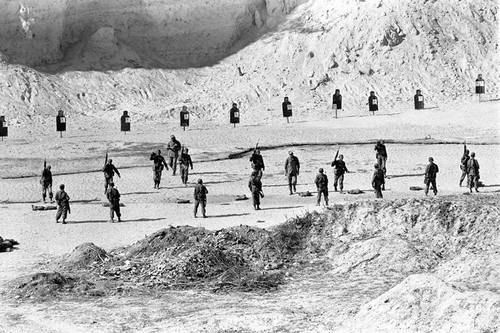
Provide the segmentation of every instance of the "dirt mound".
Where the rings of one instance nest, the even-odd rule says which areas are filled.
[[[68,267],[76,267],[74,268],[82,267],[86,267],[91,264],[95,263],[102,262],[108,257],[108,254],[102,249],[98,247],[94,244],[89,242],[80,245],[75,248],[72,253],[62,258],[61,265]]]
[[[500,292],[500,248],[495,250],[489,250],[482,253],[473,253],[466,251],[450,261],[444,263],[437,268],[436,273],[438,277],[447,282],[456,285],[469,289],[481,289]]]
[[[72,277],[61,274],[57,272],[41,272],[21,278],[17,283],[14,290],[15,294],[25,299],[38,300],[45,300],[51,298],[56,298],[64,294],[70,295],[75,293],[78,295],[87,293],[94,296],[100,295],[98,292],[92,292],[88,293],[89,290],[94,290],[94,285],[77,277]]]
[[[432,275],[424,274],[420,275],[412,275],[394,288],[383,294],[374,300],[362,306],[360,310],[352,319],[336,332],[418,332],[422,333],[439,332],[469,333],[474,332],[497,332],[500,327],[500,295],[496,293],[483,291],[462,291],[446,283]]]

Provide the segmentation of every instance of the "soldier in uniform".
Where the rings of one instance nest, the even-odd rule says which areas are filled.
[[[289,155],[285,163],[285,175],[287,176],[288,180],[288,184],[290,193],[288,194],[292,195],[295,191],[296,193],[297,176],[299,175],[300,167],[299,159],[295,156],[294,155],[292,151],[289,151]],[[292,191],[293,188],[293,192]]]
[[[337,186],[338,184],[340,188],[340,192],[343,192],[343,188],[344,174],[349,172],[346,167],[345,163],[343,160],[343,155],[339,155],[339,158],[335,160],[331,163],[331,166],[334,167],[334,172],[335,176],[334,181],[334,190],[337,191]]]
[[[476,192],[480,192],[478,190],[478,184],[480,176],[479,173],[479,164],[477,160],[475,158],[475,154],[473,151],[470,155],[470,158],[467,163],[468,185],[469,185],[470,193],[472,193],[472,188],[474,187]]]
[[[122,177],[116,167],[112,164],[112,159],[109,159],[103,168],[103,171],[105,179],[105,186],[104,195],[105,193],[106,195],[109,184],[113,182],[113,178],[115,173],[117,174],[120,179]]]
[[[260,210],[260,201],[261,195],[263,198],[262,187],[262,183],[259,176],[258,172],[254,170],[251,175],[248,185],[249,188],[252,194],[253,204],[255,210]]]
[[[168,166],[166,162],[164,157],[161,154],[161,150],[159,150],[155,153],[153,152],[150,157],[150,160],[153,160],[153,168],[154,188],[159,190],[160,186],[160,185],[163,167],[165,167],[168,171]]]
[[[429,163],[426,168],[425,173],[425,177],[424,182],[426,186],[425,190],[425,194],[427,197],[430,185],[432,185],[434,195],[438,195],[437,194],[436,175],[439,171],[438,165],[434,163],[433,157],[429,157]]]
[[[375,170],[372,179],[372,187],[374,188],[375,192],[376,198],[383,198],[382,191],[382,187],[385,183],[384,174],[378,163],[375,163],[374,166]]]
[[[376,144],[374,149],[376,152],[376,157],[377,163],[378,163],[381,170],[382,170],[385,178],[386,175],[386,169],[387,153],[386,148],[384,144],[384,142],[381,138]],[[385,181],[382,187],[382,190],[385,190]]]
[[[203,185],[203,183],[202,179],[198,179],[198,183],[195,187],[194,192],[195,205],[194,206],[194,216],[196,219],[199,205],[201,204],[201,208],[203,216],[203,218],[206,218],[206,205],[207,199],[206,195],[208,192],[207,188]]]
[[[50,202],[52,203],[53,202],[52,179],[51,166],[49,165],[47,166],[45,161],[44,164],[44,168],[41,176],[40,183],[42,186],[42,197],[44,204],[46,201],[46,195],[48,191],[48,193]]]
[[[461,159],[461,163],[460,167],[462,171],[462,175],[461,176],[459,185],[461,187],[464,180],[467,175],[467,164],[470,158],[469,155],[469,150],[467,149],[465,143],[464,146],[464,151],[463,155]]]
[[[67,214],[70,213],[70,207],[69,202],[70,198],[69,196],[65,191],[65,186],[66,185],[62,184],[60,186],[60,190],[56,193],[55,198],[55,200],[58,206],[57,208],[56,219],[56,223],[59,223],[59,220],[62,216],[62,223],[66,225],[66,222]]]
[[[193,171],[193,164],[190,155],[187,153],[189,152],[188,148],[184,148],[181,153],[179,160],[179,162],[181,174],[182,184],[187,185],[188,178],[189,174],[189,166]]]
[[[110,186],[106,194],[108,200],[110,204],[110,218],[109,222],[114,222],[114,214],[116,211],[117,219],[118,217],[118,222],[121,222],[120,202],[120,194],[118,190],[114,187],[114,183],[112,182],[108,185]]]
[[[171,140],[168,142],[167,147],[167,151],[168,163],[172,170],[172,175],[176,174],[177,165],[177,161],[179,156],[179,152],[181,149],[181,143],[177,140],[176,139],[174,135],[171,135]]]
[[[260,178],[262,177],[262,173],[265,169],[263,158],[260,152],[260,149],[256,148],[254,152],[250,158],[251,166],[253,170],[257,171],[259,179]]]
[[[320,206],[321,199],[322,193],[325,201],[325,205],[328,206],[328,178],[324,172],[323,168],[320,168],[318,174],[315,179],[315,183],[317,187],[317,206]]]

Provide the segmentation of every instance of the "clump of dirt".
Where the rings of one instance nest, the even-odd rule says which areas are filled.
[[[65,276],[57,272],[41,272],[29,276],[23,277],[18,282],[15,293],[22,298],[34,300],[45,300],[49,298],[56,298],[62,295],[74,293],[82,294],[89,290],[94,290],[94,284],[76,277]],[[89,293],[95,296],[100,293],[95,292],[93,293]]]
[[[99,262],[103,262],[108,256],[105,250],[98,247],[92,243],[88,242],[90,243],[84,243],[76,247],[72,252],[72,253],[62,258],[61,265],[67,267],[76,267],[74,268],[82,267],[86,267],[90,264]]]

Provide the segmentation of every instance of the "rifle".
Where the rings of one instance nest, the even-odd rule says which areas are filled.
[[[259,145],[260,138],[259,138],[256,144],[254,151],[258,149],[258,145]]]
[[[44,160],[44,171],[46,168],[47,163],[45,159]]]
[[[105,166],[107,164],[108,160],[108,152],[106,149],[105,160]]]
[[[338,148],[333,161],[331,164],[332,168],[334,165],[334,164],[338,157],[340,148]]]

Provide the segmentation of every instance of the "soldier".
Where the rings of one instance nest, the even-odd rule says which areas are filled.
[[[374,149],[376,152],[376,156],[377,162],[382,171],[383,171],[384,177],[386,176],[386,169],[387,153],[386,148],[382,139],[380,139],[376,144]],[[382,190],[385,190],[385,183],[382,188]]]
[[[202,179],[198,179],[198,183],[195,187],[194,192],[195,205],[194,206],[194,216],[196,219],[197,215],[198,207],[201,203],[201,208],[203,216],[203,218],[206,218],[206,204],[207,200],[206,195],[208,192],[207,188],[203,185],[203,183]]]
[[[434,195],[438,195],[437,194],[436,175],[439,171],[438,165],[433,162],[434,161],[432,157],[429,157],[429,163],[426,168],[425,172],[425,176],[424,183],[426,184],[425,193],[427,197],[430,185],[432,185]]]
[[[260,198],[264,196],[262,190],[262,183],[260,179],[259,175],[257,171],[253,171],[250,178],[248,185],[250,190],[252,194],[253,204],[255,210],[260,210]]]
[[[171,135],[171,140],[168,142],[167,147],[167,156],[169,160],[169,162],[168,163],[172,170],[172,175],[176,174],[177,165],[177,161],[179,154],[180,149],[181,151],[181,143],[177,140],[176,139],[174,135]]]
[[[59,223],[59,220],[62,216],[62,223],[66,225],[66,222],[67,214],[71,212],[69,202],[70,198],[69,196],[65,191],[65,186],[66,185],[62,184],[60,186],[60,190],[56,193],[55,198],[55,200],[58,206],[56,216],[56,223]]]
[[[110,204],[110,218],[109,222],[114,222],[114,214],[116,211],[117,219],[118,217],[118,222],[121,222],[120,202],[120,194],[118,190],[114,187],[114,183],[112,181],[109,185],[110,187],[107,191],[106,195],[108,200]]]
[[[189,152],[188,148],[184,148],[181,153],[179,160],[179,165],[180,165],[182,184],[187,185],[188,178],[189,174],[189,166],[193,171],[193,164],[190,155],[187,153]]]
[[[463,155],[461,159],[461,163],[460,167],[462,171],[462,175],[461,176],[459,185],[462,187],[462,184],[466,176],[468,177],[467,168],[467,164],[470,158],[469,155],[469,151],[470,150],[466,149],[466,145],[464,143],[464,151]],[[467,183],[469,183],[468,181],[467,179]]]
[[[335,193],[337,190],[337,185],[339,184],[341,193],[343,192],[343,188],[344,174],[349,172],[346,167],[345,163],[343,160],[343,155],[339,155],[339,158],[335,160],[331,163],[331,166],[334,167],[334,172],[335,176],[334,181],[334,187]]]
[[[294,155],[292,151],[289,151],[289,155],[285,163],[285,174],[288,178],[288,184],[290,193],[288,194],[292,195],[295,191],[296,193],[297,176],[299,175],[300,167],[299,159],[295,156]],[[293,192],[292,191],[293,188]]]
[[[156,151],[158,152],[153,152],[150,157],[150,160],[153,160],[153,168],[154,188],[159,190],[160,186],[160,185],[163,167],[165,167],[168,171],[168,166],[166,162],[164,157],[161,154],[161,150]]]
[[[474,187],[476,192],[480,192],[478,190],[478,184],[480,176],[479,173],[479,164],[477,160],[475,158],[475,154],[473,151],[470,155],[470,158],[467,163],[467,170],[470,193],[472,193],[472,188]]]
[[[49,165],[47,166],[45,161],[44,163],[44,168],[41,176],[40,183],[42,186],[42,197],[44,204],[46,201],[46,195],[48,191],[48,193],[50,202],[53,203],[52,179],[51,166]]]
[[[257,171],[259,179],[260,178],[262,177],[262,173],[265,169],[263,158],[260,153],[260,149],[256,148],[255,147],[254,152],[250,158],[251,166],[253,170]]]
[[[106,194],[107,193],[108,185],[113,182],[113,178],[115,173],[117,174],[120,179],[121,177],[121,176],[119,172],[116,168],[112,163],[112,159],[109,159],[103,168],[103,171],[105,179],[105,187],[104,194]]]
[[[328,178],[324,172],[323,168],[318,169],[319,173],[315,179],[315,183],[317,187],[317,206],[320,206],[321,198],[322,193],[325,201],[325,205],[328,206]]]
[[[375,163],[374,166],[375,170],[372,179],[372,187],[374,188],[375,192],[376,198],[383,198],[382,191],[382,186],[385,183],[384,174],[378,163]]]

